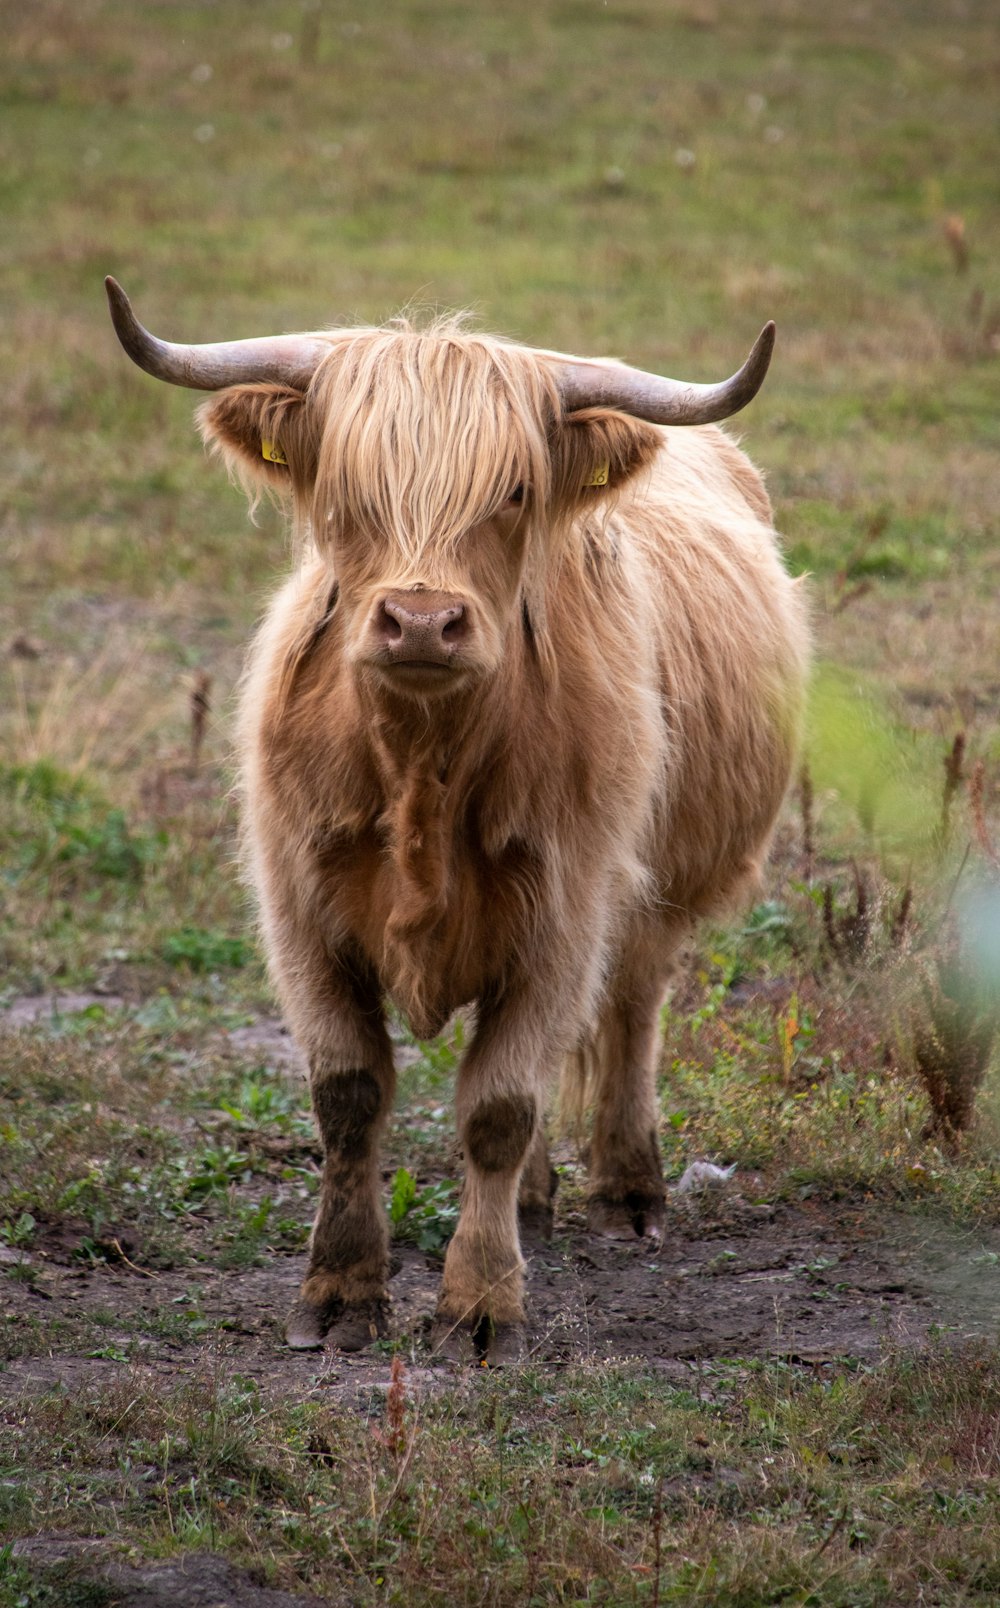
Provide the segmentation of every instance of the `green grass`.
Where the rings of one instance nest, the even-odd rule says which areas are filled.
[[[494,1603],[691,1603],[726,1608],[776,1601],[857,1607],[905,1600],[988,1602],[998,1587],[994,1518],[1000,1472],[995,1424],[1000,1380],[994,1352],[957,1356],[940,1346],[922,1358],[892,1354],[876,1369],[827,1368],[810,1378],[784,1365],[706,1367],[688,1389],[635,1369],[571,1369],[554,1378],[534,1372],[476,1382],[476,1390],[422,1399],[403,1378],[394,1407],[379,1393],[348,1415],[315,1401],[276,1408],[245,1380],[222,1387],[206,1372],[155,1396],[138,1371],[81,1398],[59,1391],[36,1398],[31,1415],[7,1414],[4,1454],[9,1525],[43,1529],[70,1508],[93,1536],[142,1528],[149,1557],[197,1547],[251,1559],[274,1582],[342,1594],[359,1604],[487,1600]],[[31,1578],[12,1563],[0,1564],[0,1601],[14,1604]],[[28,1486],[8,1475],[25,1466],[49,1471]],[[68,1444],[78,1449],[71,1469],[64,1462]]]
[[[14,506],[28,545],[15,542],[15,574],[55,537],[50,516],[76,524],[77,576],[94,563],[133,590],[152,578],[208,581],[239,551],[263,581],[280,549],[275,531],[251,542],[238,507],[190,446],[188,401],[127,372],[102,317],[99,278],[113,267],[155,327],[184,338],[383,316],[409,300],[477,306],[486,322],[542,343],[622,351],[635,361],[711,372],[733,360],[768,314],[782,326],[779,367],[751,422],[754,444],[786,506],[808,496],[809,460],[826,465],[854,416],[853,486],[833,498],[848,518],[884,496],[883,459],[902,448],[897,517],[908,526],[926,452],[988,454],[996,297],[988,8],[977,4],[960,21],[884,11],[848,20],[793,6],[747,14],[733,3],[664,9],[648,0],[622,15],[606,8],[508,7],[493,21],[479,7],[389,5],[359,27],[332,5],[322,8],[316,58],[302,59],[298,8],[264,7],[234,30],[224,8],[185,7],[174,17],[101,3],[83,21],[43,5],[14,18],[5,84],[4,190],[11,292],[33,315],[18,331],[18,409],[47,434],[14,462]],[[996,541],[994,503],[973,497],[968,521],[950,505],[962,559]],[[957,276],[940,227],[950,211],[966,217],[972,266]],[[794,458],[782,452],[782,427],[796,444]]]
[[[182,794],[179,811],[160,803],[157,793],[173,776],[152,772],[146,801],[117,806],[76,767],[71,772],[44,760],[0,769],[0,839],[6,845],[0,939],[8,988],[43,989],[47,984],[98,983],[112,994],[124,985],[149,993],[175,982],[180,974],[201,979],[202,990],[210,994],[214,977],[237,972],[248,998],[260,993],[259,968],[247,930],[247,909],[232,870],[232,813],[217,781],[190,787],[182,767],[175,772]],[[74,740],[80,731],[74,724],[66,732]]]
[[[967,734],[966,780],[982,758],[985,837],[998,838],[996,370],[1000,332],[1000,220],[995,203],[996,31],[989,0],[818,8],[801,0],[612,0],[607,4],[393,0],[362,13],[335,1],[136,5],[0,2],[0,310],[3,565],[0,571],[0,921],[3,996],[88,990],[88,1001],[0,1039],[0,1235],[4,1355],[17,1361],[90,1359],[108,1370],[99,1386],[26,1394],[2,1377],[4,1536],[70,1530],[146,1558],[207,1546],[281,1584],[365,1603],[986,1604],[997,1594],[997,1356],[943,1348],[809,1367],[731,1357],[704,1364],[686,1382],[604,1361],[407,1386],[402,1435],[377,1392],[356,1407],[299,1383],[266,1394],[225,1363],[240,1291],[303,1245],[318,1155],[303,1084],[262,1053],[233,1051],[224,1034],[273,1008],[236,867],[230,704],[248,634],[289,554],[280,516],[264,506],[256,523],[196,442],[192,396],[157,385],[130,366],[111,333],[100,281],[113,271],[152,328],[170,339],[214,339],[385,317],[404,305],[471,306],[484,325],[547,347],[606,354],[697,380],[731,372],[768,316],[780,325],[774,372],[739,429],[767,476],[792,567],[811,571],[821,662],[807,751],[814,787],[812,863],[793,800],[758,909],[700,937],[670,1012],[661,1083],[661,1143],[672,1181],[698,1156],[733,1163],[771,1203],[858,1201],[968,1228],[996,1224],[996,1060],[979,1096],[977,1128],[957,1142],[931,1135],[916,1048],[942,946],[958,944],[977,1000],[995,986],[971,889],[990,874],[963,782],[941,833],[943,761],[959,728]],[[439,1253],[454,1217],[452,1091],[462,1025],[405,1068],[385,1162],[398,1239]],[[0,1548],[0,1604],[99,1603],[103,1589],[72,1564],[46,1579]],[[107,1302],[48,1300],[47,1252],[74,1263]],[[190,702],[195,672],[211,675],[209,725],[192,756]],[[174,1292],[156,1308],[120,1296],[127,1273],[144,1290],[159,1275]],[[173,1360],[169,1384],[144,1374],[152,1346]],[[565,1166],[563,1220],[573,1222],[580,1186]],[[945,235],[952,214],[965,227],[966,267]],[[894,931],[907,883],[914,895],[905,934]],[[855,863],[870,895],[856,926]],[[392,1343],[423,1366],[419,1336]]]

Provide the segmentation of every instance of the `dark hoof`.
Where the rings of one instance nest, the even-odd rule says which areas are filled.
[[[436,1319],[431,1330],[432,1358],[461,1365],[473,1365],[479,1363],[479,1354],[472,1329],[460,1321],[452,1322],[446,1319]]]
[[[613,1201],[603,1197],[593,1197],[588,1204],[588,1230],[605,1238],[630,1241],[638,1236],[657,1240],[662,1239],[665,1221],[665,1211],[663,1199],[630,1195],[623,1200]]]
[[[287,1346],[297,1350],[317,1350],[327,1346],[347,1353],[359,1351],[376,1339],[385,1337],[389,1331],[387,1302],[371,1302],[356,1306],[346,1306],[341,1302],[319,1307],[300,1299],[291,1310],[286,1324],[285,1335]]]
[[[546,1243],[552,1239],[554,1221],[554,1210],[551,1204],[537,1204],[519,1205],[518,1212],[519,1233],[522,1243]]]
[[[358,1352],[377,1339],[384,1338],[389,1334],[388,1307],[387,1302],[371,1302],[358,1307],[346,1307],[331,1325],[327,1333],[326,1342],[328,1346],[346,1353]]]
[[[319,1308],[301,1300],[295,1303],[288,1316],[285,1327],[285,1342],[292,1350],[311,1350],[322,1349],[330,1322],[330,1318],[325,1309]]]
[[[436,1319],[432,1334],[433,1357],[467,1366],[494,1367],[512,1366],[522,1361],[526,1353],[526,1331],[522,1325],[514,1323],[493,1324],[489,1318],[483,1318],[471,1327],[461,1323],[450,1324],[445,1320]]]
[[[494,1326],[486,1325],[484,1337],[485,1349],[482,1360],[489,1367],[515,1366],[523,1362],[527,1353],[527,1339],[525,1327],[521,1324],[507,1323]]]

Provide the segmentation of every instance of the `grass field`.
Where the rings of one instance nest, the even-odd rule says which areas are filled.
[[[991,1604],[1000,1590],[1000,1219],[996,1045],[1000,988],[1000,518],[997,507],[1000,213],[995,186],[1000,33],[990,0],[812,6],[805,0],[562,0],[251,3],[0,0],[0,347],[8,399],[0,417],[3,565],[0,571],[0,1345],[0,1605],[112,1605],[154,1585],[184,1604],[197,1577],[216,1580],[218,1601],[279,1608],[282,1591],[353,1604]],[[806,751],[809,782],[789,798],[764,902],[698,939],[665,1020],[661,1143],[672,1183],[695,1158],[736,1165],[720,1195],[672,1198],[664,1253],[596,1250],[583,1231],[577,1150],[562,1139],[556,1240],[532,1257],[533,1352],[523,1370],[465,1374],[434,1363],[424,1326],[458,1194],[449,1091],[460,1042],[400,1046],[406,1068],[385,1167],[398,1248],[395,1338],[361,1361],[288,1356],[279,1329],[299,1276],[319,1156],[299,1067],[277,1023],[234,862],[230,699],[250,630],[289,553],[279,514],[263,507],[256,522],[196,441],[190,394],[157,385],[130,366],[112,335],[100,281],[113,272],[157,334],[206,340],[384,318],[403,306],[470,306],[483,325],[545,347],[611,355],[689,379],[719,378],[735,369],[766,317],[780,327],[773,373],[739,429],[770,485],[792,568],[811,571],[819,670]]]

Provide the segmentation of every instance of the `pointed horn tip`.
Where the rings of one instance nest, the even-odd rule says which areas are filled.
[[[746,393],[740,405],[744,405],[756,395],[763,383],[769,369],[774,350],[776,338],[776,323],[772,320],[768,320],[761,330],[742,369],[731,383],[740,386],[740,390]]]
[[[107,275],[104,282],[112,322],[119,339],[132,356],[129,342],[134,341],[136,333],[140,328],[135,317],[130,300],[123,288],[113,276]]]
[[[751,360],[763,358],[769,360],[774,348],[776,337],[776,323],[772,320],[768,320],[762,328],[755,342],[751,352]]]

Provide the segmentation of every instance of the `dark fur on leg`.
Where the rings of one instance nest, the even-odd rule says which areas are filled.
[[[289,1345],[308,1350],[326,1342],[346,1351],[357,1350],[388,1331],[388,1231],[378,1191],[377,1142],[388,1107],[390,1084],[366,1068],[328,1073],[314,1067],[312,1093],[314,1108],[326,1152],[318,1209],[311,1239],[308,1273],[285,1329]]]

